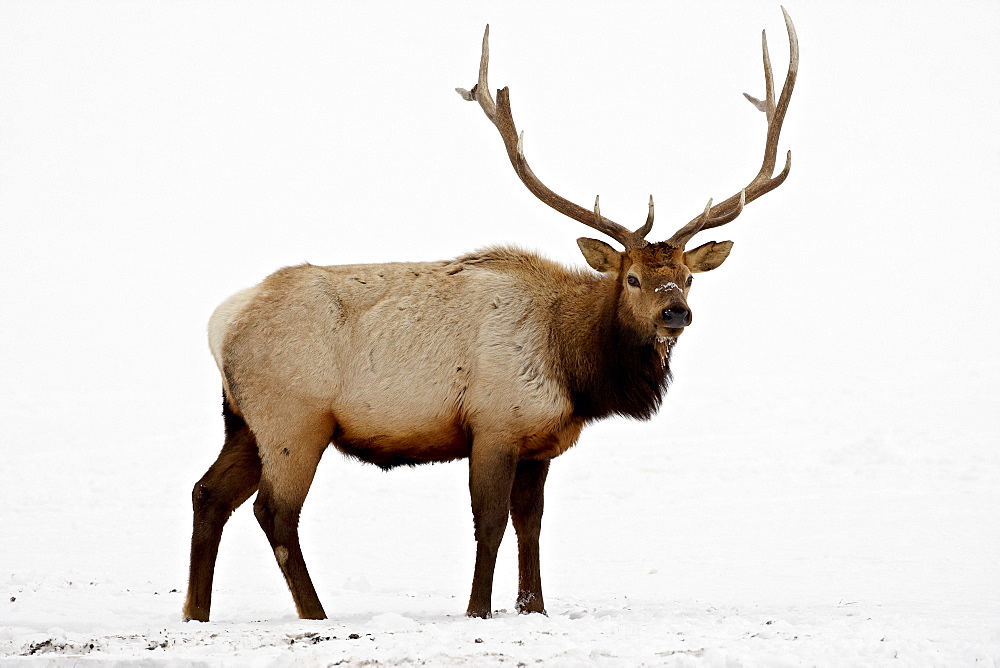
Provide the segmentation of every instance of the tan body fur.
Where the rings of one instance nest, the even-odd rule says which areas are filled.
[[[452,262],[321,267],[306,265],[282,269],[251,290],[241,292],[220,306],[211,322],[210,339],[222,345],[212,351],[225,379],[229,401],[256,435],[265,459],[284,446],[290,424],[310,423],[340,450],[381,466],[451,460],[468,456],[472,435],[484,431],[511,435],[518,458],[552,458],[573,444],[580,430],[550,351],[553,316],[573,320],[568,330],[587,329],[578,317],[594,307],[594,294],[607,289],[596,275],[569,270],[530,254],[505,249]],[[572,297],[582,298],[584,308],[572,308]]]

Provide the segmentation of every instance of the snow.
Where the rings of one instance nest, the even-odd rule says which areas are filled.
[[[658,198],[654,238],[665,238],[704,207],[739,190],[758,170],[764,121],[740,94],[762,95],[758,30],[766,27],[776,74],[788,55],[780,11],[772,3],[268,3],[0,2],[0,584],[0,665],[315,665],[776,666],[823,665],[997,666],[1000,662],[1000,360],[996,351],[999,224],[989,203],[1000,176],[1000,5],[988,2],[845,5],[828,1],[786,5],[799,35],[803,61],[779,148],[795,154],[790,179],[728,226],[697,237],[737,242],[724,267],[700,277],[690,296],[695,321],[673,349],[674,382],[659,415],[648,423],[609,421],[586,429],[579,444],[554,462],[547,489],[541,560],[548,616],[515,614],[516,554],[511,530],[498,559],[493,620],[464,618],[474,554],[465,465],[458,463],[384,472],[328,453],[301,519],[304,552],[330,621],[301,621],[249,507],[235,513],[222,540],[210,624],[179,621],[186,580],[191,488],[221,446],[218,373],[206,346],[205,324],[217,303],[283,265],[444,259],[490,244],[514,242],[582,267],[574,239],[590,232],[539,204],[514,178],[495,129],[453,89],[474,84],[483,25],[491,24],[491,85],[506,86],[536,174],[557,192],[584,205],[600,192],[604,215],[635,228],[644,220],[649,193]]]

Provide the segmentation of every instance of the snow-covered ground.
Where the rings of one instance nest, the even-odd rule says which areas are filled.
[[[0,665],[657,665],[782,666],[808,665],[995,666],[1000,663],[1000,363],[997,351],[1000,220],[994,202],[1000,175],[1000,9],[996,2],[787,5],[801,37],[801,73],[781,141],[794,157],[790,179],[713,237],[737,242],[724,268],[699,277],[691,296],[695,322],[674,351],[675,382],[659,415],[649,423],[607,422],[588,429],[577,446],[554,462],[547,489],[542,561],[548,617],[513,614],[517,562],[511,532],[499,558],[492,620],[464,618],[475,552],[463,463],[382,472],[328,452],[303,512],[303,549],[330,621],[301,621],[249,506],[234,514],[222,542],[210,624],[181,623],[190,523],[190,489],[222,445],[218,377],[205,342],[204,323],[218,301],[283,265],[447,258],[489,243],[516,242],[568,263],[582,264],[573,239],[588,231],[539,204],[514,178],[495,130],[452,90],[474,84],[482,27],[491,23],[491,83],[507,86],[533,167],[553,189],[585,205],[600,193],[603,213],[635,228],[651,191],[658,199],[654,238],[665,238],[712,198],[730,196],[757,171],[764,123],[740,93],[762,94],[758,30],[767,28],[776,70],[782,72],[788,51],[778,6],[770,3],[32,3],[1,0],[0,13],[0,584]]]

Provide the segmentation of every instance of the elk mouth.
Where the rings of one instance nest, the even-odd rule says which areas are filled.
[[[674,340],[684,331],[684,327],[675,328],[665,327],[656,324],[655,328],[656,338],[663,340]]]

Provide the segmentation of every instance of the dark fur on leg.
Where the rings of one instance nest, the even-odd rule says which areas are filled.
[[[193,523],[188,590],[183,612],[184,620],[209,621],[215,565],[223,529],[231,514],[257,490],[261,474],[261,463],[255,437],[243,419],[233,409],[224,396],[223,407],[226,435],[223,448],[216,461],[195,485],[192,492]]]
[[[541,582],[539,552],[539,540],[544,503],[544,486],[549,466],[549,460],[524,460],[518,463],[511,494],[510,515],[518,538],[518,556],[519,578],[516,608],[519,613],[545,613]]]

